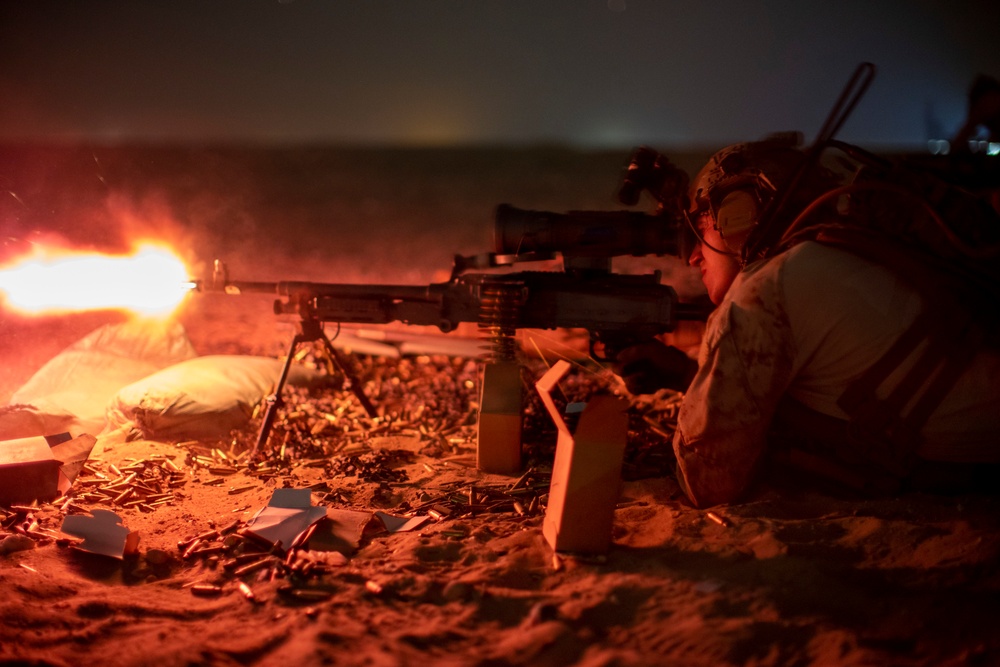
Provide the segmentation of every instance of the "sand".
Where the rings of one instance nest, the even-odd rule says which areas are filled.
[[[686,504],[673,477],[652,463],[667,445],[664,435],[642,429],[641,415],[656,417],[662,429],[670,426],[663,406],[674,397],[636,402],[629,464],[644,450],[646,465],[627,465],[614,518],[611,549],[603,556],[554,555],[542,534],[543,508],[521,513],[511,506],[464,513],[460,504],[452,516],[432,517],[415,531],[390,533],[374,518],[344,560],[320,566],[307,576],[266,569],[236,577],[221,558],[185,554],[177,545],[209,530],[244,523],[281,487],[313,488],[312,504],[373,515],[378,511],[403,514],[443,495],[508,490],[518,479],[476,470],[474,442],[459,442],[443,451],[418,433],[445,413],[458,422],[468,421],[456,407],[428,410],[428,417],[368,441],[374,448],[403,453],[386,457],[398,478],[387,483],[323,469],[305,452],[275,476],[250,475],[246,469],[219,477],[192,461],[202,449],[178,443],[102,438],[91,458],[91,469],[106,474],[139,461],[173,461],[182,472],[172,501],[149,510],[76,501],[64,512],[56,502],[8,516],[4,536],[29,517],[39,523],[27,548],[0,555],[0,648],[5,664],[62,665],[328,664],[347,665],[903,665],[998,664],[1000,650],[994,627],[1000,608],[998,507],[995,498],[911,495],[879,500],[852,499],[776,480],[760,485],[744,502],[713,508],[714,516]],[[139,537],[138,553],[120,559],[83,553],[55,537],[65,514],[112,508]],[[454,385],[475,373],[464,361],[416,357],[403,362],[371,359],[362,367],[407,374],[415,400],[436,404],[437,392],[468,401]],[[217,338],[222,353],[280,348],[288,329],[275,325],[235,346],[225,332],[238,325],[217,312],[215,322],[193,310],[184,323],[204,354]],[[537,442],[526,450],[542,495],[553,442],[538,414],[526,421],[526,433]],[[351,394],[332,389],[293,400],[358,414]],[[581,370],[564,381],[570,394],[615,387],[613,379]],[[257,436],[254,423],[242,433],[200,447],[237,451]],[[196,585],[219,585],[217,595],[200,596]],[[246,581],[256,599],[249,601],[237,585]],[[47,339],[37,322],[28,327],[39,340]],[[307,588],[306,599],[291,596],[293,587]],[[18,337],[26,359],[33,345]]]
[[[234,454],[255,441],[257,422],[216,442],[198,444],[102,437],[70,503],[46,503],[1,513],[5,554],[0,555],[0,665],[1000,665],[1000,514],[996,498],[968,496],[905,495],[896,498],[856,499],[792,479],[766,478],[743,500],[710,512],[690,507],[669,471],[669,434],[676,397],[632,401],[626,461],[607,554],[556,557],[542,534],[547,469],[552,465],[553,426],[532,401],[525,418],[527,464],[535,507],[526,496],[508,495],[521,476],[489,475],[475,469],[474,410],[476,365],[439,357],[412,357],[402,361],[355,357],[365,381],[379,377],[382,410],[409,411],[392,428],[354,435],[355,445],[289,449],[274,474],[254,473],[243,465],[207,467],[213,449]],[[279,550],[260,569],[237,576],[231,560],[239,550],[254,552],[249,540],[229,551],[186,553],[192,537],[205,536],[199,548],[227,547],[215,529],[239,531],[279,488],[310,488],[312,504],[360,517],[356,546],[342,546],[343,558],[322,550],[328,530],[317,532],[290,567]],[[246,353],[279,357],[294,330],[270,316],[265,303],[196,301],[179,314],[199,354]],[[0,346],[0,403],[47,360],[96,327],[124,319],[107,311],[28,319],[3,314]],[[139,461],[178,468],[168,502],[148,508],[91,502],[79,496],[98,473],[113,478]],[[66,515],[112,508],[139,539],[137,552],[121,559],[82,552],[58,533]],[[457,184],[467,206],[454,215],[509,199],[556,210],[568,206],[548,196],[576,178],[554,179],[541,194],[515,179],[468,193],[475,172]],[[342,412],[351,430],[365,431],[354,397],[336,388],[295,396],[295,407]],[[608,373],[578,367],[563,382],[567,400],[586,400],[589,391],[623,391]],[[257,239],[257,255],[229,247],[242,273],[297,267],[294,256],[281,265],[256,259],[269,241]],[[421,527],[407,532],[387,532],[374,514],[380,511],[429,517]],[[387,205],[370,193],[363,203],[374,216],[423,210],[409,202]],[[196,186],[165,198],[213,210]],[[379,246],[382,266],[406,259],[384,252],[384,246],[352,238],[346,253]],[[95,154],[107,180],[128,191],[105,153]],[[233,179],[229,163],[216,156],[202,171]],[[421,204],[451,202],[456,179]],[[316,174],[282,170],[290,183],[314,184]],[[331,256],[339,251],[332,236],[309,252]],[[235,184],[201,181],[218,198]],[[356,183],[339,184],[338,197],[351,202]],[[314,274],[321,280],[343,278],[329,265]],[[545,369],[537,360],[525,362],[530,379]],[[410,229],[432,229],[432,218],[421,218]],[[373,263],[350,277],[380,273]],[[290,200],[319,218],[324,210]],[[177,157],[178,182],[189,164]],[[286,191],[275,190],[271,199],[289,201]],[[470,487],[478,501],[470,511],[467,500]]]

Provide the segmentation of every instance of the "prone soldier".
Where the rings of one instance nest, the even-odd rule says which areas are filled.
[[[788,230],[809,215],[844,221],[843,200],[853,194],[852,216],[870,219],[914,215],[912,207],[865,207],[866,193],[856,184],[837,189],[835,174],[817,165],[805,170],[806,151],[787,141],[776,139],[733,145],[714,155],[691,183],[689,218],[696,241],[688,263],[699,271],[709,297],[718,307],[709,318],[697,361],[655,340],[620,351],[615,369],[633,393],[648,393],[662,386],[685,392],[673,443],[679,482],[692,503],[702,508],[741,499],[764,469],[789,466],[868,494],[903,490],[954,491],[995,489],[1000,465],[1000,354],[996,346],[981,342],[996,334],[996,314],[978,317],[977,309],[989,310],[996,305],[966,299],[919,262],[909,265],[878,262],[879,252],[854,253],[852,244],[825,243],[821,234],[795,238]],[[802,174],[778,215],[764,220],[782,189]],[[995,264],[1000,253],[995,243],[973,249]],[[807,207],[813,201],[825,201],[826,207]],[[823,197],[833,189],[844,196]]]

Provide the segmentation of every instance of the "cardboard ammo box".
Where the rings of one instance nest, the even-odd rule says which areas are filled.
[[[548,505],[543,525],[543,534],[553,550],[589,554],[605,553],[610,546],[614,514],[621,486],[621,472],[628,429],[627,402],[618,397],[607,395],[593,396],[581,414],[575,432],[571,433],[549,394],[570,366],[566,361],[559,361],[535,385],[558,430],[558,438],[550,485]]]
[[[0,505],[27,504],[35,500],[50,500],[58,496],[59,471],[62,463],[54,458],[51,446],[70,438],[66,435],[45,437],[39,436],[10,440],[0,441]]]
[[[479,424],[479,438],[477,450],[477,467],[484,472],[510,475],[518,472],[522,465],[521,439],[522,431],[522,393],[521,366],[516,363],[489,363],[484,366]]]

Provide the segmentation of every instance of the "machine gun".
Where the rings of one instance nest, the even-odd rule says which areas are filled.
[[[505,204],[497,207],[494,252],[468,257],[456,256],[449,281],[421,286],[323,283],[290,281],[258,282],[231,280],[224,264],[217,260],[212,278],[194,283],[196,291],[275,294],[274,313],[298,315],[301,327],[291,344],[275,393],[270,397],[253,454],[266,444],[296,348],[303,342],[321,342],[365,410],[374,418],[377,412],[322,328],[324,323],[342,323],[433,325],[447,334],[461,323],[476,323],[485,341],[485,361],[492,366],[516,365],[516,330],[520,329],[582,328],[590,332],[591,353],[601,360],[613,360],[616,352],[630,345],[673,330],[680,320],[702,320],[708,315],[705,306],[681,303],[673,287],[661,284],[659,272],[642,275],[613,274],[610,259],[623,255],[684,255],[686,240],[685,200],[688,176],[650,149],[640,148],[634,153],[618,196],[623,203],[634,205],[641,190],[648,189],[661,204],[655,215],[629,211],[574,211],[566,213],[521,210]],[[562,258],[563,270],[509,271],[504,269],[522,263]],[[520,390],[520,382],[507,381],[497,392]],[[483,375],[484,405],[489,404],[492,391]]]

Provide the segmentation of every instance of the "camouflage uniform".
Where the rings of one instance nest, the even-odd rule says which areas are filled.
[[[782,401],[791,400],[817,413],[839,420],[847,418],[836,402],[849,382],[878,360],[921,311],[921,298],[889,271],[846,252],[807,241],[775,257],[750,266],[739,276],[709,320],[699,356],[699,369],[685,396],[674,442],[680,482],[693,504],[707,506],[733,501],[746,490],[764,460],[769,429]],[[931,416],[923,428],[918,457],[933,461],[1000,461],[1000,353],[983,350]],[[907,368],[901,367],[889,380],[899,379]]]

